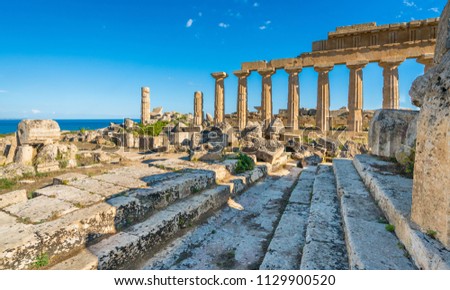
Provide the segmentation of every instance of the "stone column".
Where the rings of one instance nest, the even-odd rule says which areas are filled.
[[[434,66],[434,54],[432,53],[428,54],[425,54],[416,59],[417,62],[424,65],[424,73],[426,73],[430,68]]]
[[[271,76],[276,72],[274,68],[266,68],[268,69],[264,69],[258,70],[258,73],[263,77],[262,82],[262,99],[261,112],[262,112],[261,116],[263,121],[264,121],[265,127],[269,126],[272,120],[272,83]]]
[[[349,131],[358,132],[362,132],[362,123],[363,119],[362,115],[363,107],[363,68],[368,64],[365,62],[358,63],[350,63],[346,65],[350,69],[349,88],[348,101],[349,117],[348,115],[347,130]]]
[[[293,131],[299,130],[298,124],[299,108],[300,97],[299,80],[299,74],[302,70],[302,66],[296,66],[294,67],[286,67],[285,70],[289,75],[288,86],[288,102],[287,106],[288,114],[287,128]]]
[[[198,91],[194,93],[194,126],[201,126],[203,122],[203,93],[200,91]]]
[[[320,131],[325,132],[330,130],[330,112],[329,114],[330,106],[330,97],[329,76],[329,72],[333,69],[333,65],[324,65],[320,66],[314,66],[315,71],[319,73],[318,80],[317,108],[316,117],[316,126]]]
[[[399,84],[398,86],[399,80],[398,67],[404,60],[397,60],[395,61],[383,61],[378,64],[383,68],[383,76],[384,80],[383,89],[383,109],[399,109]]]
[[[233,74],[238,77],[238,82],[237,105],[237,110],[238,126],[239,130],[243,130],[246,127],[247,123],[248,102],[247,93],[247,78],[250,74],[251,73],[247,70],[241,70],[233,72],[235,73]]]
[[[141,124],[146,125],[150,123],[150,88],[148,87],[142,87],[141,90]]]
[[[212,76],[215,80],[215,98],[214,119],[214,123],[217,124],[224,122],[225,113],[224,98],[224,79],[229,76],[224,72],[217,72],[211,74]]]

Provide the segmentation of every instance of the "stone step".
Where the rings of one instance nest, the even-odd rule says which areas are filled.
[[[230,203],[209,217],[198,226],[193,228],[179,237],[166,243],[163,248],[145,261],[139,268],[152,270],[161,269],[192,269],[210,270],[227,269],[258,269],[264,257],[265,253],[291,193],[297,181],[301,170],[297,167],[290,170],[283,170],[273,173],[239,195],[233,198],[234,202]]]
[[[280,220],[267,250],[263,261],[259,268],[261,270],[296,270],[300,268],[301,256],[305,242],[306,226],[308,221],[310,202],[312,196],[313,184],[314,183],[316,167],[309,167],[302,171],[298,182],[292,192],[287,205]]]
[[[441,243],[421,232],[410,222],[410,215],[412,203],[412,190],[413,180],[396,174],[388,173],[386,169],[387,168],[396,166],[390,162],[383,161],[373,156],[365,155],[357,155],[353,161],[353,163],[364,183],[370,191],[371,195],[389,221],[395,228],[395,233],[408,252],[419,269],[450,269],[450,253]]]
[[[314,182],[313,190],[306,234],[306,240],[301,261],[300,269],[305,270],[334,270],[349,269],[347,253],[340,213],[340,208],[337,194],[335,177],[334,176],[332,166],[327,164],[319,165]]]
[[[135,259],[139,259],[145,253],[151,250],[159,244],[176,234],[179,230],[187,227],[199,219],[206,213],[219,207],[226,203],[228,199],[232,194],[231,189],[232,187],[228,185],[218,185],[213,188],[204,190],[196,194],[192,194],[180,199],[175,200],[164,208],[159,210],[155,210],[151,216],[139,223],[126,227],[121,228],[121,231],[90,246],[86,249],[82,250],[76,255],[54,266],[52,269],[118,269],[123,267]],[[257,167],[252,171],[244,173],[236,178],[245,183],[245,188],[249,186],[251,183],[256,182],[255,177],[261,178],[265,174],[263,169]],[[140,202],[136,197],[129,196],[124,198],[134,199]],[[120,208],[120,202],[115,198],[117,202],[115,206]],[[133,211],[138,212],[142,211],[142,207]],[[174,187],[177,183],[172,179],[172,184]],[[128,204],[127,199],[123,203]]]
[[[346,240],[350,267],[351,269],[370,270],[392,270],[397,269],[410,270],[415,268],[398,239],[394,234],[386,230],[385,218],[383,214],[379,209],[371,196],[353,165],[352,160],[344,159],[333,159],[333,166],[341,208],[341,212]]]

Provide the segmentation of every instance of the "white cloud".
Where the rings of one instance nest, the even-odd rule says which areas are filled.
[[[407,0],[403,0],[403,4],[408,7],[417,7],[416,3],[412,1]]]
[[[33,109],[30,111],[34,114],[38,114],[42,112],[41,111],[37,109]]]
[[[271,20],[269,20],[265,22],[267,25],[271,24]]]
[[[260,30],[264,30],[267,29],[267,26],[263,25],[259,27]]]
[[[256,1],[253,5],[253,7],[259,7],[259,3],[257,2]]]
[[[218,24],[219,27],[223,28],[227,28],[231,25],[222,22]]]
[[[439,8],[435,7],[431,8],[428,10],[436,13],[440,13],[440,12]]]
[[[193,23],[193,19],[189,19],[186,24],[186,28],[190,28],[191,27]]]

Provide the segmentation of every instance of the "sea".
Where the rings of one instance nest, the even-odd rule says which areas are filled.
[[[74,131],[82,129],[89,130],[94,130],[107,127],[109,126],[111,122],[118,124],[122,124],[124,121],[124,119],[60,119],[62,120],[54,119],[59,125],[61,130]],[[20,119],[14,120],[16,119],[7,119],[1,120],[0,118],[0,134],[7,134],[15,132],[17,130],[17,126],[21,120]],[[139,119],[133,119],[134,121],[139,122]]]

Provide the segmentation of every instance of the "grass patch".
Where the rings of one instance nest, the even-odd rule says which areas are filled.
[[[139,136],[142,135],[152,136],[154,137],[160,135],[160,134],[164,128],[166,126],[170,123],[166,121],[158,121],[153,124],[149,125],[146,125],[140,124],[138,129],[132,132],[137,132]]]
[[[35,262],[33,264],[33,268],[38,269],[39,269],[48,265],[50,260],[48,254],[46,253],[41,253],[41,254],[37,256]]]
[[[395,226],[391,224],[387,224],[385,227],[385,229],[389,232],[394,232],[395,230]]]
[[[12,188],[17,184],[16,181],[4,178],[1,178],[0,181],[0,190],[8,190]]]
[[[437,231],[431,230],[427,230],[426,234],[431,238],[434,239],[436,239]]]
[[[254,169],[254,162],[252,158],[245,154],[239,153],[237,157],[237,162],[235,170],[236,173],[242,173]]]

